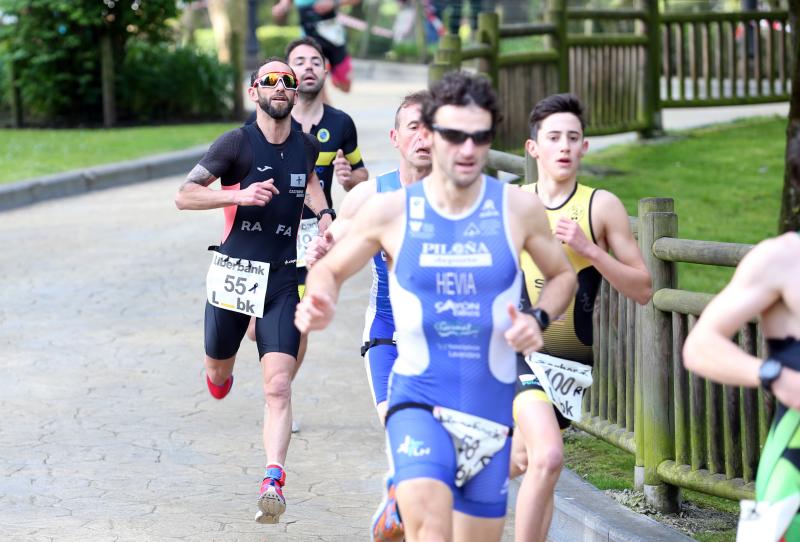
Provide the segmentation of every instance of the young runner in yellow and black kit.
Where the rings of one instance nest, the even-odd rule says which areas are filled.
[[[564,315],[549,315],[537,308],[538,297],[544,282],[540,272],[527,255],[523,254],[520,265],[526,278],[521,307],[535,315],[543,330],[544,347],[540,351],[555,358],[537,357],[533,366],[518,358],[517,398],[513,401],[516,426],[511,476],[516,476],[527,469],[532,471],[523,481],[517,499],[515,525],[516,541],[544,541],[552,515],[553,493],[563,462],[561,430],[569,424],[567,417],[577,418],[580,414],[580,401],[570,403],[556,396],[557,409],[548,393],[554,392],[538,378],[547,378],[545,363],[554,363],[589,381],[592,358],[592,309],[601,278],[605,277],[619,291],[642,304],[650,298],[650,277],[629,227],[627,213],[618,198],[609,192],[577,184],[577,174],[581,158],[589,146],[583,135],[584,122],[581,103],[572,95],[553,95],[539,102],[532,112],[530,121],[531,137],[526,143],[526,150],[537,160],[539,181],[523,188],[537,194],[545,206],[551,228],[563,247],[578,277],[578,290]],[[562,374],[552,370],[549,374],[554,388]]]
[[[756,478],[756,503],[750,504],[748,513],[744,502],[737,540],[756,540],[768,542],[800,542],[800,280],[800,232],[792,232],[758,243],[741,261],[731,281],[708,305],[686,339],[683,351],[684,363],[689,370],[723,384],[754,387],[760,385],[776,397],[777,407],[770,431],[760,458]],[[763,361],[742,351],[730,338],[753,317],[758,317],[768,344],[768,359]],[[800,151],[800,142],[795,148]]]

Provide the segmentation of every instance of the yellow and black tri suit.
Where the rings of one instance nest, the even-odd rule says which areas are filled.
[[[593,363],[592,345],[593,341],[593,327],[592,316],[595,299],[602,277],[590,261],[578,254],[566,244],[562,244],[567,256],[577,275],[578,288],[564,315],[552,321],[543,334],[544,345],[541,351],[546,354],[589,365]],[[591,221],[591,208],[596,189],[576,183],[575,189],[563,204],[554,208],[545,208],[550,226],[553,231],[560,218],[564,217],[576,222],[588,239],[596,243]],[[535,306],[544,285],[544,277],[527,252],[522,252],[520,263],[525,278],[521,299],[521,308]],[[517,399],[515,403],[515,414],[521,402],[519,398],[523,393],[533,399],[550,401],[527,363],[519,355],[518,360]],[[568,420],[555,410],[562,429],[568,426]],[[536,183],[522,187],[526,191],[537,192]]]
[[[323,114],[318,124],[312,126],[309,133],[316,138],[320,145],[320,151],[316,163],[315,170],[325,195],[328,207],[333,208],[331,189],[333,182],[334,169],[333,164],[338,150],[342,149],[344,155],[354,170],[364,167],[357,139],[357,134],[354,122],[349,114],[323,103]],[[301,298],[303,294],[307,269],[304,265],[297,268]],[[303,220],[315,218],[315,214],[307,206],[303,211]],[[292,127],[298,130],[302,130],[302,125],[292,118]]]

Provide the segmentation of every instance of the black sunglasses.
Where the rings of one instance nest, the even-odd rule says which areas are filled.
[[[266,73],[255,81],[253,86],[256,86],[264,88],[272,88],[277,86],[278,82],[282,81],[284,88],[288,90],[293,90],[297,88],[297,79],[293,74],[286,72],[270,72]]]
[[[433,130],[441,135],[443,139],[452,144],[463,144],[466,140],[471,138],[475,145],[486,145],[492,142],[494,134],[494,129],[472,132],[467,132],[455,129],[443,127],[435,124],[432,127]]]

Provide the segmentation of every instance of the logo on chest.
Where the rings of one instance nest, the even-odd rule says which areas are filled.
[[[318,132],[317,134],[317,138],[320,143],[325,143],[329,141],[331,136],[329,130],[325,128],[321,128]]]
[[[456,242],[451,244],[423,242],[419,260],[419,267],[487,267],[492,266],[492,255],[487,246],[482,242],[468,241],[466,242]]]

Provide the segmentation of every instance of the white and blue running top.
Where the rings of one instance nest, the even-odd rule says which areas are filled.
[[[398,358],[394,365],[389,386],[389,408],[406,401],[442,406],[511,426],[516,368],[516,355],[503,336],[511,325],[507,305],[518,305],[522,283],[517,252],[513,246],[507,214],[508,186],[485,175],[481,180],[481,192],[472,208],[457,216],[449,216],[432,206],[426,194],[427,179],[406,188],[406,223],[403,237],[390,276],[391,300],[397,332]]]
[[[370,296],[368,311],[390,321],[392,318],[392,309],[389,297],[389,293],[388,270],[386,264],[386,256],[383,251],[379,251],[373,258],[372,263],[373,275],[373,279]],[[402,188],[399,175],[399,170],[396,169],[381,175],[376,178],[376,189],[378,193],[391,192]]]

